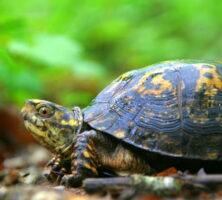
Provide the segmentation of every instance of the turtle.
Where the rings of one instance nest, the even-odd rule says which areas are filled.
[[[101,172],[107,172],[107,174],[152,174],[156,172],[158,167],[172,165],[171,161],[175,163],[189,163],[186,167],[192,167],[191,161],[209,162],[214,161],[222,161],[222,63],[213,61],[191,60],[176,60],[163,62],[146,67],[130,71],[120,76],[104,89],[84,110],[74,106],[72,110],[46,100],[33,99],[27,100],[21,112],[26,127],[36,140],[52,152],[56,156],[46,165],[52,169],[47,177],[57,183],[72,187],[80,186],[85,178],[100,176]]]

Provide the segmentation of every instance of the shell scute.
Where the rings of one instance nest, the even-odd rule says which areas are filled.
[[[220,147],[222,143],[222,67],[221,63],[197,61],[176,61],[174,62],[167,62],[152,66],[132,71],[124,74],[117,79],[96,97],[91,106],[86,109],[84,113],[86,122],[93,128],[118,138],[132,145],[145,150],[171,156],[209,160],[217,159],[222,160],[222,148]]]

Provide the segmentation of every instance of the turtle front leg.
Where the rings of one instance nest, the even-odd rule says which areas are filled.
[[[92,130],[90,131],[86,131],[78,135],[74,144],[74,150],[72,154],[71,155],[71,174],[64,175],[61,181],[61,185],[62,184],[69,187],[77,187],[81,185],[83,180],[84,179],[88,177],[94,177],[98,175],[98,171],[97,169],[99,164],[98,161],[95,145],[95,140],[98,140],[96,131]]]
[[[113,137],[103,133],[97,132],[92,130],[90,131],[86,131],[78,135],[74,144],[74,150],[71,156],[71,174],[64,175],[62,179],[61,184],[72,187],[76,187],[80,186],[85,178],[94,177],[98,176],[100,170],[109,170],[113,172],[129,174],[138,173],[144,174],[147,173],[152,173],[153,171],[148,162],[141,154],[140,152],[136,152],[132,150],[125,144]]]

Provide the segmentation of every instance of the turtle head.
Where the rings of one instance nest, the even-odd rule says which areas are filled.
[[[83,121],[83,117],[80,108],[76,107],[71,111],[61,106],[51,102],[42,100],[32,99],[34,100],[26,100],[25,105],[21,110],[21,114],[24,119],[25,126],[31,133],[36,140],[43,145],[52,152],[56,154],[62,154],[66,152],[72,144],[77,134],[81,131]]]

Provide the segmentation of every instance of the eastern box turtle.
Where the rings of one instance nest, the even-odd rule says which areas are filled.
[[[189,61],[183,60],[163,63],[125,73],[113,82],[97,96],[87,108],[82,111],[76,106],[71,111],[59,105],[44,100],[27,100],[22,111],[26,127],[39,142],[56,155],[47,166],[51,166],[51,171],[48,175],[48,179],[70,186],[79,186],[84,178],[98,176],[100,171],[130,173],[143,173],[150,174],[162,166],[180,165],[191,168],[195,162],[200,162],[222,161],[222,64],[217,62]]]

